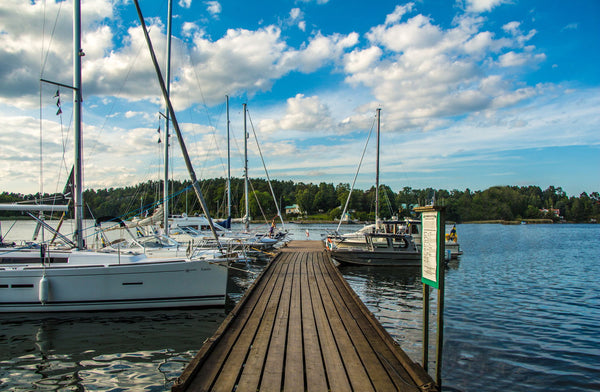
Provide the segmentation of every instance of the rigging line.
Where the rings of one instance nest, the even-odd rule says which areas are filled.
[[[41,32],[42,32],[41,50],[40,53],[40,79],[43,74],[44,66],[45,63],[44,58],[45,33],[46,17],[46,1],[44,0],[43,3],[43,19]],[[40,96],[41,94],[41,82],[40,84]],[[40,108],[41,106],[41,96],[40,98]],[[58,7],[62,6],[62,4]],[[41,120],[41,115],[40,118]]]
[[[217,131],[217,127],[215,126],[216,127],[212,127],[212,133],[213,137],[216,147],[217,152],[217,156],[221,164],[221,166],[224,172],[226,172],[225,164],[223,159],[223,155],[220,150],[216,131]],[[218,124],[220,123],[220,120],[224,111],[224,105],[223,103],[220,107],[220,111],[218,112],[217,119],[215,123]]]
[[[55,20],[50,39],[48,43],[48,47],[45,56],[44,55],[45,26],[46,22],[46,3],[44,0],[44,15],[42,27],[42,48],[40,70],[40,76],[42,76],[47,62],[50,51],[51,44],[52,44],[58,22],[59,17],[62,9],[62,5],[64,2],[59,2],[59,8]]]
[[[62,7],[62,1],[59,5],[59,8],[55,20],[47,50],[44,57],[46,14],[46,3],[44,0],[43,10],[42,36],[40,66],[40,80],[42,78],[45,67],[50,51],[50,47],[54,37],[54,35]],[[40,146],[40,195],[43,195],[43,124],[42,93],[42,82],[40,81],[39,93],[40,115],[40,128],[39,132],[40,136],[39,142]]]
[[[249,111],[247,111],[251,126],[260,156],[264,167],[268,182],[271,192],[272,197],[273,197],[276,208],[277,213],[280,218],[282,225],[283,226],[284,226],[284,222],[282,217],[281,214],[279,206],[277,202],[276,198],[271,182],[265,162],[263,156],[257,137]]]
[[[206,112],[206,113],[208,120],[210,126],[212,126],[211,117],[210,119],[210,114],[208,111],[208,106],[207,106],[205,97],[203,91],[201,87],[200,79],[196,68],[193,64],[192,61],[192,55],[190,51],[190,48],[186,45],[184,45],[188,54],[188,58],[196,79],[198,90],[200,94],[202,102],[203,108]]]
[[[56,194],[60,188],[60,185],[62,182],[61,178],[62,168],[68,173],[69,173],[68,165],[66,161],[66,157],[67,147],[69,136],[69,131],[65,139],[65,135],[63,119],[62,112],[59,116],[60,131],[61,133],[62,151],[61,162],[59,167],[58,174],[55,187]],[[71,129],[73,118],[73,113],[71,113],[70,122],[69,127],[66,129]],[[67,173],[67,178],[69,175]]]
[[[216,127],[213,123],[206,101],[201,85],[200,79],[196,67],[191,63],[192,55],[190,48],[186,45],[184,45],[188,54],[188,59],[190,59],[189,65],[192,67],[202,102],[202,107],[206,113],[208,124],[211,129],[211,133],[213,137],[215,144],[215,148],[217,151],[217,155],[221,163],[221,167],[225,170],[225,166],[222,155],[220,150],[219,145],[216,134]],[[201,177],[203,176],[203,172],[207,164],[210,149],[207,149],[205,153],[204,163],[201,169]],[[219,119],[223,112],[223,106],[221,106],[221,111],[219,114]],[[190,113],[189,115],[191,123],[194,124],[193,120]]]
[[[125,88],[127,82],[136,62],[145,46],[143,41],[139,46],[135,56],[130,63],[126,73],[122,81],[119,85],[120,87],[116,94],[112,95],[117,98],[112,100],[112,104],[109,111],[107,113],[102,124],[99,128],[96,139],[90,150],[91,155],[94,155],[99,144],[101,139],[101,136],[105,129],[109,119],[112,119],[112,115],[117,104],[118,97],[120,96],[122,92]],[[152,25],[149,25],[148,30],[148,35],[152,30]]]
[[[117,218],[123,221],[127,221],[128,219],[140,216],[143,212],[159,205],[162,203],[162,199],[151,203],[147,204],[140,207],[130,212],[120,215],[113,220],[115,223]],[[170,197],[169,198],[173,197],[193,187],[191,185],[186,188]],[[83,231],[92,229],[96,226],[94,225],[87,227]],[[86,237],[87,238],[92,236],[96,234],[87,234]],[[88,209],[91,214],[91,210],[89,210],[89,204]]]
[[[257,192],[254,187],[252,182],[249,178],[249,183],[251,187],[256,201],[260,211],[266,224],[268,224],[269,223],[263,209],[261,204],[258,198]]]
[[[43,158],[42,151],[43,153],[42,147],[43,143],[42,142],[42,123],[43,119],[42,96],[42,83],[44,83],[40,81],[40,91],[39,96],[40,112],[39,135],[39,139],[40,161],[40,197],[43,197]]]
[[[365,155],[367,147],[375,125],[375,121],[374,119],[370,130],[358,165],[357,170],[354,177],[352,185],[350,190],[339,222],[336,231],[339,231],[343,218],[346,213],[352,193],[362,164],[363,159]]]
[[[63,118],[62,113],[59,116],[60,130],[61,132],[62,150],[61,164],[64,165],[64,169],[68,172],[68,166],[66,162],[67,140],[65,140]],[[59,174],[56,182],[56,186],[55,191],[58,191],[61,181],[60,172],[61,174],[60,166],[58,172]],[[71,122],[73,117],[71,115]],[[68,178],[69,174],[67,174]],[[70,129],[70,124],[69,127]],[[67,135],[68,137],[68,132]]]

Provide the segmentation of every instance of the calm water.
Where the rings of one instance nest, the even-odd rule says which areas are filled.
[[[600,225],[459,225],[458,230],[461,247],[465,252],[460,261],[452,263],[447,271],[446,282],[443,376],[444,391],[600,391],[600,290],[596,285],[600,274]],[[225,309],[64,314],[42,317],[0,315],[0,390],[41,390],[166,391],[207,337],[211,335],[265,264],[258,263],[248,267],[252,272],[232,270],[229,279],[230,302]],[[419,269],[353,267],[341,269],[349,283],[384,326],[414,360],[421,362],[422,338],[422,289]],[[306,239],[305,229],[309,229],[310,239],[318,239],[327,225],[289,225],[296,239]],[[434,358],[433,338],[429,354]],[[3,222],[2,228],[5,232],[8,224]],[[349,231],[357,227],[343,227]]]

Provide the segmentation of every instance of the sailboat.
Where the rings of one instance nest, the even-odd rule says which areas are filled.
[[[380,109],[377,108],[377,137],[375,211],[375,225],[369,230],[364,230],[357,235],[345,238],[326,238],[326,249],[334,260],[341,264],[377,266],[421,266],[421,253],[411,235],[403,232],[389,232],[385,230],[379,217],[379,157],[380,135]]]
[[[83,215],[81,121],[81,41],[80,0],[73,0],[73,11],[74,95],[75,162],[74,179],[75,236],[73,249],[65,250],[50,248],[44,243],[26,249],[13,247],[0,250],[0,313],[15,312],[47,312],[84,311],[184,307],[221,306],[225,304],[228,271],[226,267],[206,260],[187,257],[148,258],[145,254],[121,249],[100,251],[89,250],[84,245]],[[193,182],[198,185],[179,131],[172,106],[167,96],[167,102]],[[136,5],[164,94],[164,83],[160,74],[137,0]],[[200,189],[194,188],[204,209],[205,205]],[[18,206],[8,207],[14,209],[28,208],[34,210],[46,207]]]

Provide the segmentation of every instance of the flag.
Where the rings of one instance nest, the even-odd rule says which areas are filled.
[[[53,98],[59,97],[60,96],[60,92],[61,91],[57,90],[54,97]]]
[[[65,198],[70,199],[68,198],[72,198],[73,194],[74,186],[74,168],[72,167],[68,178],[64,188],[63,190],[63,194]]]
[[[62,111],[60,107],[59,107],[57,112],[56,115],[58,115],[62,114]]]

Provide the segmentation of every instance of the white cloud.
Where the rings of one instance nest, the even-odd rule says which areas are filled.
[[[513,21],[502,26],[502,29],[507,32],[512,33],[510,34],[515,35],[519,33],[519,29],[520,23],[521,22]]]
[[[418,15],[401,24],[385,25],[380,25],[375,27],[367,34],[367,38],[373,43],[377,44],[381,44],[386,48],[396,52],[401,52],[411,48],[418,48],[431,47],[441,40],[443,34],[438,27],[431,24],[429,18],[422,15]]]
[[[445,124],[444,118],[463,115],[505,105],[513,105],[522,100],[531,98],[537,89],[522,89],[518,94],[513,92],[511,83],[502,81],[501,72],[508,67],[531,66],[545,60],[545,54],[537,52],[535,47],[522,45],[535,34],[534,29],[525,35],[520,32],[520,24],[516,22],[507,23],[503,28],[507,36],[496,37],[494,33],[482,29],[484,20],[479,16],[460,15],[455,18],[453,28],[445,29],[435,24],[428,16],[416,15],[402,23],[400,16],[404,13],[395,11],[388,19],[388,23],[373,27],[367,35],[371,45],[368,49],[357,49],[344,56],[344,69],[347,74],[346,81],[354,86],[363,85],[370,88],[376,102],[384,102],[387,112],[388,129],[404,131],[416,128],[429,131]],[[494,89],[488,88],[492,79],[487,75],[499,72]]]
[[[187,63],[179,63],[178,72],[172,86],[177,107],[186,107],[190,101],[204,101],[210,104],[221,102],[223,95],[227,93],[234,95],[244,92],[251,95],[257,92],[269,90],[274,82],[291,71],[312,72],[326,64],[338,61],[346,49],[356,43],[358,38],[357,34],[325,36],[318,34],[310,39],[307,44],[299,49],[290,48],[282,39],[280,28],[269,26],[253,31],[244,29],[229,29],[226,35],[214,41],[200,33],[195,34],[190,58]],[[178,97],[186,97],[185,101],[179,99]],[[182,55],[183,60],[189,56]],[[202,86],[201,91],[197,86]]]
[[[344,67],[346,72],[352,74],[367,71],[379,60],[382,54],[382,50],[376,46],[372,46],[364,50],[356,49],[350,53],[345,55],[344,60]]]
[[[183,36],[187,38],[193,37],[195,33],[196,34],[203,35],[203,31],[196,23],[190,22],[185,22],[182,24],[182,28]]]
[[[287,99],[286,113],[280,120],[269,119],[261,121],[259,125],[260,132],[271,133],[290,130],[295,131],[322,132],[325,130],[329,132],[333,127],[333,123],[330,111],[327,105],[323,104],[317,96],[306,97],[302,94],[297,94],[295,97]]]
[[[221,13],[222,9],[222,8],[221,4],[217,1],[207,1],[206,3],[207,7],[207,11],[214,17],[216,17]]]
[[[349,35],[334,34],[330,36],[325,36],[318,34],[310,40],[308,44],[299,50],[286,52],[286,62],[292,64],[297,64],[296,67],[303,72],[310,72],[314,71],[320,67],[325,63],[330,62],[334,62],[341,58],[344,54],[345,50],[357,44],[358,40],[358,34],[354,33],[347,34]]]
[[[223,94],[251,94],[269,90],[276,80],[293,71],[312,72],[327,64],[337,64],[347,48],[357,44],[358,34],[314,35],[298,48],[288,47],[278,27],[268,26],[255,30],[231,29],[221,38],[212,41],[195,22],[183,22],[184,37],[192,37],[191,42],[183,42],[175,38],[173,44],[172,90],[176,108],[186,108],[194,102],[204,101],[210,104],[221,101]],[[94,0],[94,7],[84,7],[87,11],[83,47],[86,54],[82,61],[86,95],[115,96],[132,101],[147,100],[157,104],[160,100],[160,91],[141,28],[133,27],[118,35],[103,20],[114,17],[110,0]],[[57,30],[51,43],[40,39],[35,29],[25,29],[27,25],[41,25],[39,4],[26,4],[16,0],[0,3],[0,9],[8,13],[18,11],[25,16],[16,24],[10,17],[0,36],[0,57],[6,66],[0,68],[0,82],[4,88],[0,100],[15,106],[36,106],[39,85],[31,75],[39,72],[40,47],[43,42],[49,54],[43,76],[69,85],[71,78],[71,60],[67,54],[71,52],[71,24],[68,3],[61,12]],[[164,52],[156,49],[165,46],[165,26],[159,19],[146,17],[146,21],[159,63],[164,65]],[[289,13],[299,28],[305,29],[302,10],[296,8]],[[57,13],[62,4],[49,3],[46,14]],[[220,8],[219,2],[208,2],[215,12]],[[185,2],[182,6],[189,7],[192,2]]]
[[[401,20],[404,15],[409,12],[411,12],[415,4],[411,2],[404,5],[397,5],[394,11],[386,16],[385,24],[387,25],[395,23]]]
[[[505,67],[517,67],[527,65],[534,65],[545,60],[546,56],[543,54],[536,54],[524,52],[519,53],[511,51],[504,54],[499,57],[499,62],[500,66]]]
[[[326,4],[330,1],[328,0],[295,0],[297,4],[298,3],[313,3],[313,2],[320,5]]]
[[[291,25],[296,25],[300,30],[305,31],[306,27],[306,23],[304,20],[304,15],[303,11],[300,10],[300,8],[294,8],[289,12],[289,17],[287,23]]]
[[[0,47],[0,83],[3,93],[0,97],[0,102],[4,102],[20,107],[31,107],[38,104],[33,97],[39,93],[39,83],[33,75],[67,84],[71,84],[72,50],[72,14],[69,2],[24,2],[17,0],[0,1],[0,13],[3,17],[1,22]],[[88,7],[82,8],[82,30],[86,32],[82,48],[91,55],[104,54],[112,38],[110,31],[96,22],[113,18],[112,2],[108,0],[91,0]],[[41,54],[44,62],[40,65]],[[50,24],[48,20],[55,22]]]
[[[301,8],[293,8],[290,12],[290,19],[293,21],[304,18],[303,17],[303,12],[299,9]]]
[[[192,0],[179,0],[178,5],[182,8],[189,9],[191,6]]]
[[[494,8],[502,4],[509,2],[511,0],[465,0],[466,10],[470,12],[481,13],[490,11]]]

